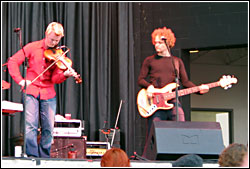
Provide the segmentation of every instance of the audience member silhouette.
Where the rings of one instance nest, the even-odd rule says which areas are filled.
[[[233,143],[231,144],[223,150],[219,157],[218,162],[219,166],[222,167],[240,167],[242,165],[243,161],[244,158],[247,153],[247,146],[243,144],[235,143]]]
[[[108,150],[107,150],[103,156],[102,155],[101,162],[101,167],[130,167],[130,160],[127,155],[122,149],[118,148],[112,148]]]
[[[172,167],[202,167],[203,165],[203,159],[199,156],[195,154],[186,154],[188,155],[184,155],[179,158],[174,162],[172,163]]]

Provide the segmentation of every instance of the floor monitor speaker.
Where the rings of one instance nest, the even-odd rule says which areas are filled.
[[[200,155],[204,159],[218,159],[219,155],[225,147],[224,146],[222,137],[222,133],[220,125],[218,122],[188,122],[166,121],[154,121],[150,131],[149,137],[147,139],[146,144],[144,148],[143,157],[152,160],[175,160],[181,156],[187,154],[195,154]]]

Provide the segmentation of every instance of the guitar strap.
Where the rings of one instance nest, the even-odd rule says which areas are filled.
[[[179,61],[177,57],[174,57],[174,64],[177,71],[177,76],[179,80]]]

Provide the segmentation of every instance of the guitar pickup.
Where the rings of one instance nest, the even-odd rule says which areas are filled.
[[[159,96],[157,94],[156,99],[157,105],[159,102]]]
[[[150,106],[151,104],[151,98],[148,97],[148,102]]]

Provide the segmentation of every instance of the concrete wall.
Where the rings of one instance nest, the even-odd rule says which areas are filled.
[[[134,3],[135,27],[135,38],[139,36],[140,42],[136,40],[136,43],[141,43],[141,54],[143,58],[152,53],[154,49],[151,42],[151,33],[155,28],[164,27],[171,28],[175,35],[177,40],[174,49],[206,48],[211,47],[231,46],[235,45],[246,44],[248,43],[248,2],[155,2],[151,3],[145,2],[140,3]]]
[[[218,81],[222,75],[234,75],[238,80],[237,84],[233,85],[232,89],[225,90],[220,87],[213,88],[207,93],[203,95],[199,95],[191,94],[191,108],[208,108],[229,109],[233,109],[233,127],[232,125],[233,133],[233,142],[236,142],[244,144],[248,144],[248,118],[249,120],[248,113],[249,113],[248,108],[248,66],[230,66],[212,65],[190,64],[190,75],[191,73],[190,79],[197,84],[208,83]]]

